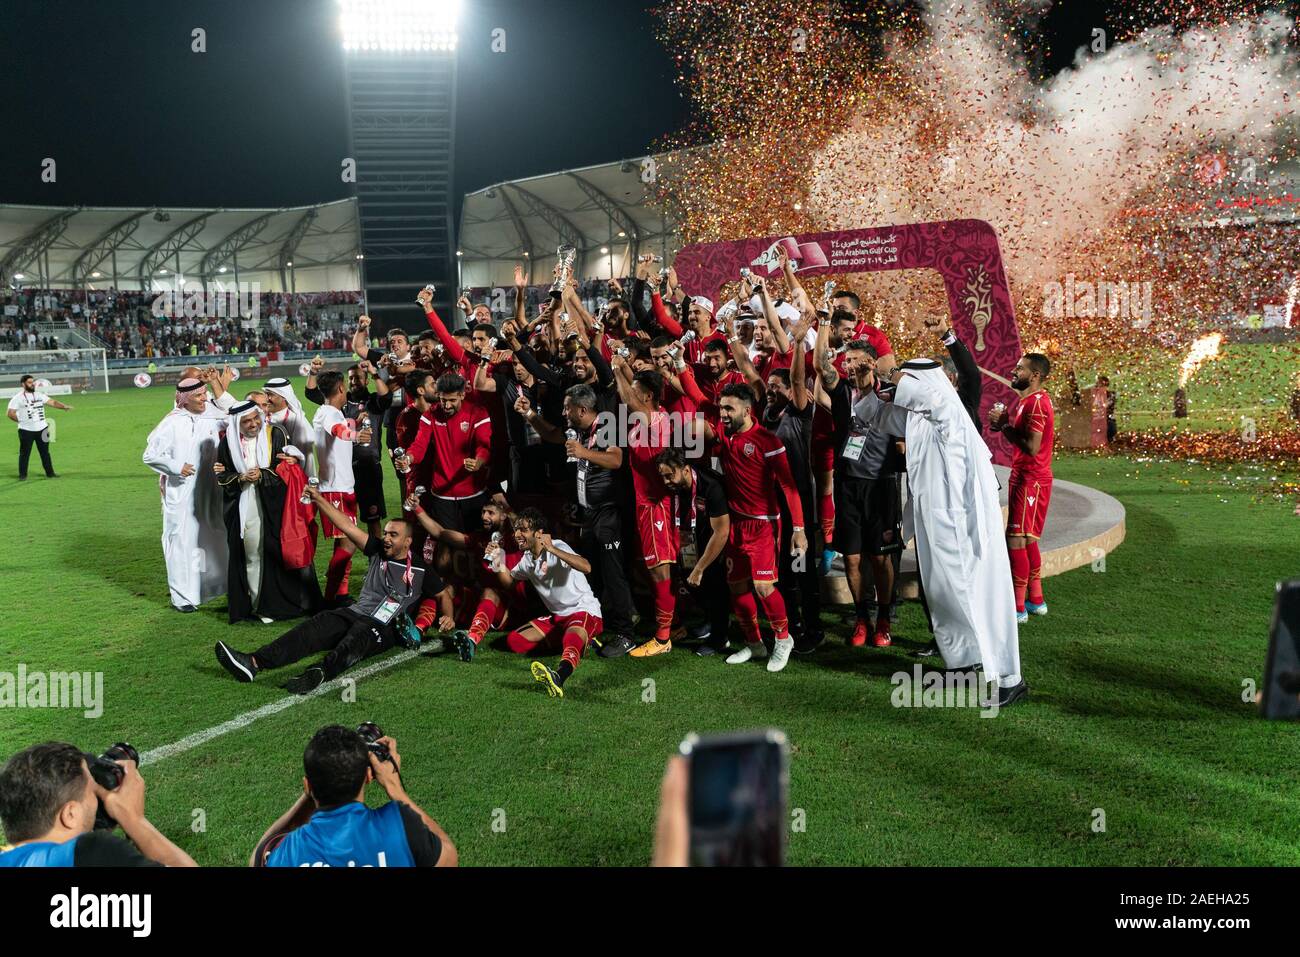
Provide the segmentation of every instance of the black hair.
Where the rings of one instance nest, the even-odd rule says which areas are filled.
[[[720,398],[731,397],[741,401],[748,405],[752,405],[755,400],[754,394],[750,387],[746,384],[733,382],[727,385],[722,389]]]
[[[791,383],[790,370],[787,368],[775,368],[769,374],[769,376],[774,376],[786,386],[789,387]]]
[[[304,769],[312,795],[318,805],[323,808],[335,807],[354,800],[363,787],[370,766],[369,755],[365,742],[357,731],[340,725],[329,725],[317,731],[306,748],[303,759]]]
[[[704,352],[715,351],[720,351],[725,353],[729,352],[729,347],[721,338],[709,338],[705,344]]]
[[[439,338],[436,332],[430,329],[423,332],[417,337],[417,342],[422,342],[432,340],[438,340]]]
[[[329,370],[320,374],[317,380],[317,387],[327,400],[338,392],[346,388],[343,374],[335,370]]]
[[[549,521],[541,510],[535,507],[528,507],[521,510],[512,517],[512,525],[516,528],[526,528],[536,532],[545,533],[549,531]]]
[[[403,328],[391,328],[387,334],[387,339],[391,340],[395,336],[400,336],[407,339],[409,343],[409,334]]]
[[[446,373],[438,377],[436,384],[437,391],[441,394],[463,392],[466,387],[465,379],[460,375],[453,373]]]
[[[667,448],[656,455],[655,460],[656,466],[666,466],[675,470],[683,469],[686,465],[686,459],[682,450],[675,448]]]
[[[839,290],[832,295],[832,300],[847,299],[851,302],[853,309],[857,310],[860,306],[860,299],[856,294],[848,290]]]
[[[878,353],[875,347],[869,341],[861,339],[855,339],[846,344],[846,349],[865,352],[870,355],[873,359],[878,358]]]
[[[661,400],[664,384],[662,375],[658,372],[653,370],[644,370],[634,374],[633,382],[639,384],[651,394],[653,400],[656,404]]]
[[[1051,367],[1050,361],[1045,355],[1038,353],[1026,353],[1025,357],[1032,372],[1038,374],[1041,379],[1045,379],[1049,376]]]
[[[20,377],[20,384],[25,382],[34,378],[34,376],[30,374],[26,374]]]
[[[413,393],[417,390],[425,385],[428,379],[432,378],[433,374],[430,370],[417,368],[405,376],[405,385],[408,392]]]
[[[642,359],[651,359],[650,347],[646,340],[640,337],[636,337],[625,341],[624,345],[629,351],[629,358]]]
[[[415,523],[414,521],[403,516],[397,516],[395,517],[389,518],[385,521],[405,525],[408,536],[414,535]]]
[[[652,339],[650,342],[651,349],[669,347],[673,345],[675,341],[672,337],[666,335],[662,335]]]
[[[0,771],[0,820],[7,841],[12,844],[40,837],[53,827],[60,809],[69,802],[83,797],[86,782],[84,769],[85,755],[73,745],[60,742],[48,742],[31,746],[11,757]]]
[[[482,332],[486,334],[490,337],[497,337],[497,329],[492,323],[478,323],[472,327],[472,332]]]

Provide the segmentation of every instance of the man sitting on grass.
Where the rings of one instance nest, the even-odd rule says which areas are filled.
[[[214,648],[218,662],[237,680],[250,683],[261,670],[285,666],[317,652],[328,652],[322,661],[284,684],[285,690],[305,695],[362,660],[400,644],[411,644],[417,637],[408,635],[408,611],[418,604],[413,625],[421,634],[436,621],[439,631],[453,630],[452,592],[432,567],[427,567],[421,556],[411,552],[412,526],[406,519],[391,519],[385,524],[381,540],[373,538],[336,507],[329,503],[318,489],[308,486],[307,492],[322,514],[349,538],[370,561],[360,595],[351,605],[322,611],[251,654],[238,652],[219,640]]]

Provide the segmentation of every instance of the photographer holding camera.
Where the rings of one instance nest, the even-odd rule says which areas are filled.
[[[103,757],[85,754],[71,744],[51,742],[29,747],[10,758],[0,771],[0,819],[8,846],[0,847],[0,867],[92,867],[197,866],[191,857],[165,837],[148,821],[144,814],[145,784],[138,771],[135,750],[118,744]],[[110,833],[114,823],[122,828],[129,841]]]
[[[336,725],[324,727],[313,736],[304,753],[304,791],[292,807],[270,827],[254,849],[249,865],[269,867],[324,866],[335,867],[455,867],[458,860],[457,850],[446,832],[405,793],[400,774],[401,759],[395,741],[370,722],[355,730]],[[391,800],[379,808],[368,808],[364,802],[366,785],[376,780]]]

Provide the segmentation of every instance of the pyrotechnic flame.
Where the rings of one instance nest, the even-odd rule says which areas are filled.
[[[1178,388],[1184,388],[1189,380],[1204,362],[1218,358],[1223,337],[1222,333],[1216,332],[1198,338],[1192,345],[1182,362],[1180,372]]]
[[[1300,294],[1300,273],[1298,272],[1289,287],[1286,304],[1286,318],[1285,320],[1287,327],[1291,327],[1293,312],[1298,294]]]

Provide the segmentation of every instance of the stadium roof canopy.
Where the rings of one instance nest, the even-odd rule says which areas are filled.
[[[559,244],[568,243],[579,249],[574,273],[582,279],[628,275],[637,254],[652,252],[660,256],[676,247],[676,225],[649,204],[648,189],[667,157],[659,154],[501,183],[465,196],[459,224],[458,245],[462,287],[479,287],[511,284],[515,263],[531,263],[531,283],[549,282]]]
[[[360,246],[355,200],[349,199],[309,206],[272,209],[123,208],[0,205],[0,281],[31,287],[59,289],[162,289],[175,287],[177,272],[185,282],[239,282],[258,283],[263,292],[360,289],[357,262]]]

